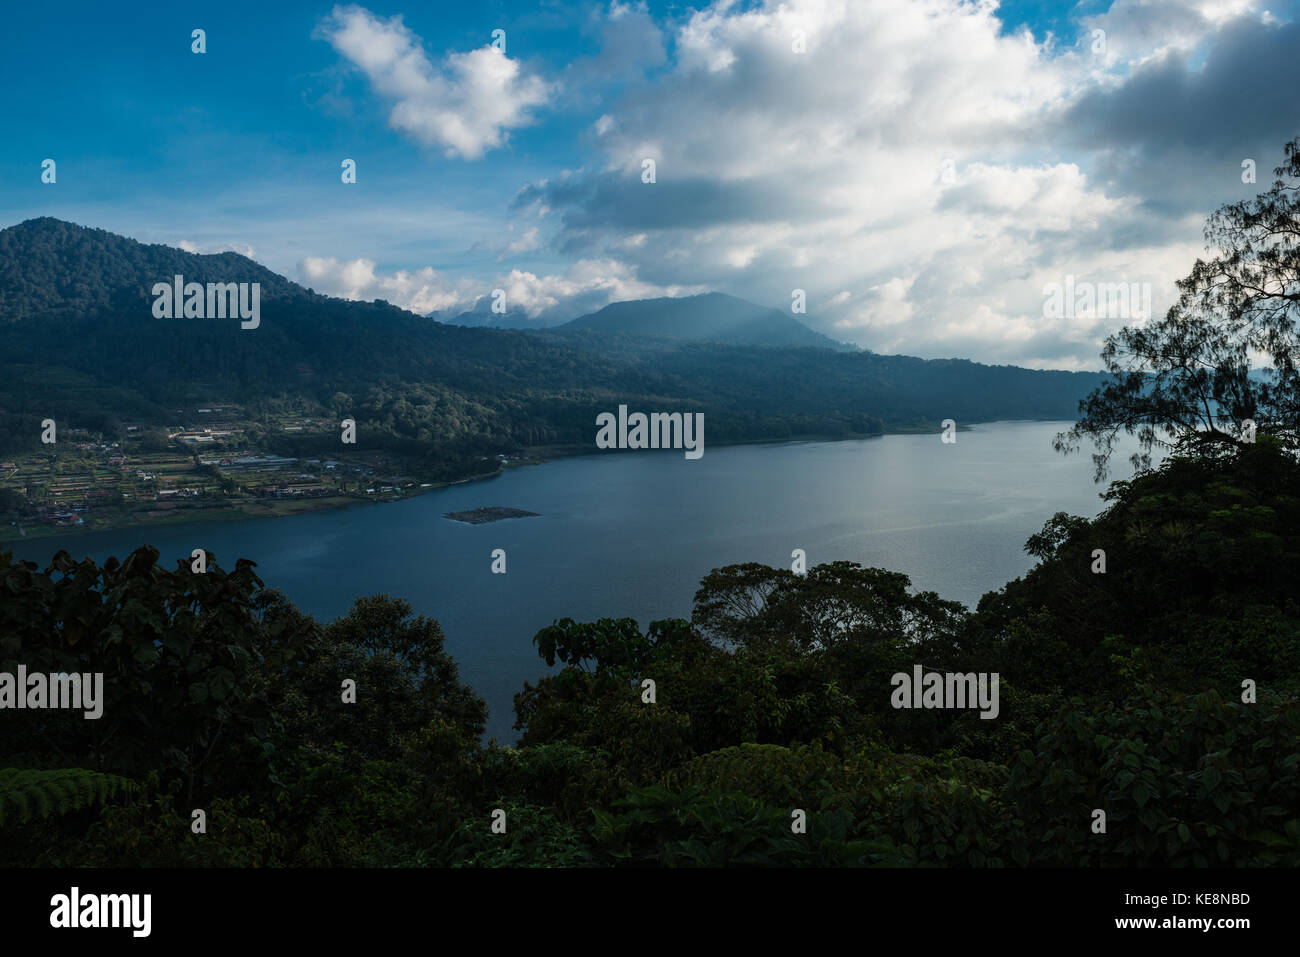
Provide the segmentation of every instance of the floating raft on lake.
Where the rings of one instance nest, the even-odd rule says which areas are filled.
[[[515,508],[496,506],[482,507],[470,510],[445,513],[444,517],[451,520],[464,523],[478,525],[512,518],[533,517],[539,514],[533,512]]]

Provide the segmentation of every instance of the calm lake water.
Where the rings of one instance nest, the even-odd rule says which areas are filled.
[[[498,478],[434,491],[391,505],[364,504],[293,517],[90,533],[6,544],[20,558],[45,563],[60,548],[101,561],[147,542],[159,548],[166,566],[202,546],[229,569],[240,556],[257,561],[259,577],[322,620],[345,613],[355,596],[384,592],[407,599],[417,612],[440,620],[462,675],[490,705],[488,733],[502,741],[514,741],[512,695],[547,670],[530,642],[536,632],[558,618],[634,617],[644,624],[660,617],[688,617],[698,581],[714,567],[752,561],[789,568],[793,548],[805,549],[809,566],[843,559],[907,573],[915,586],[969,604],[1032,567],[1022,545],[1057,510],[1091,517],[1103,508],[1087,452],[1066,457],[1052,451],[1051,440],[1070,423],[1004,422],[978,425],[947,446],[934,434],[847,441],[708,448],[702,459],[687,461],[680,452],[612,451],[507,471]],[[540,515],[475,526],[446,520],[442,513],[489,505],[517,507]],[[491,551],[506,549],[507,574],[491,574]],[[1113,479],[1129,476],[1125,455],[1116,455]]]

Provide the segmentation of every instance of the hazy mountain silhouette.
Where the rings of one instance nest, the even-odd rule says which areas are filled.
[[[471,309],[451,316],[436,312],[429,313],[429,317],[445,323],[475,328],[518,329],[536,329],[543,328],[544,324],[531,320],[520,310],[508,311],[504,313],[495,313],[491,311],[492,297],[486,295],[478,298]]]
[[[857,351],[855,347],[834,340],[805,326],[790,314],[781,310],[763,307],[733,296],[715,292],[695,296],[618,302],[558,326],[563,330],[587,329],[598,332],[728,343],[743,345],[820,347],[846,351]]]

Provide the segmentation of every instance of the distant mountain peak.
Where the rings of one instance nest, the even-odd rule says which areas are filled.
[[[777,347],[800,346],[825,348],[840,351],[857,351],[856,347],[839,342],[813,330],[785,311],[763,306],[722,292],[710,292],[684,297],[668,297],[612,303],[595,312],[577,318],[556,328],[563,330],[588,330],[603,333]]]

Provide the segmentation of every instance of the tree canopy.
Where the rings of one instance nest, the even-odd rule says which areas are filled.
[[[1058,449],[1075,450],[1085,438],[1094,442],[1098,478],[1104,476],[1120,432],[1137,436],[1140,450],[1133,455],[1134,466],[1150,466],[1153,448],[1218,447],[1252,440],[1259,430],[1277,436],[1290,449],[1300,448],[1300,381],[1296,366],[1298,356],[1297,321],[1300,317],[1300,141],[1299,137],[1284,145],[1285,158],[1270,189],[1253,198],[1225,205],[1209,217],[1204,230],[1208,258],[1197,260],[1188,275],[1178,282],[1179,298],[1162,319],[1128,326],[1106,339],[1102,355],[1109,377],[1080,403],[1081,418],[1070,431],[1057,438]]]

